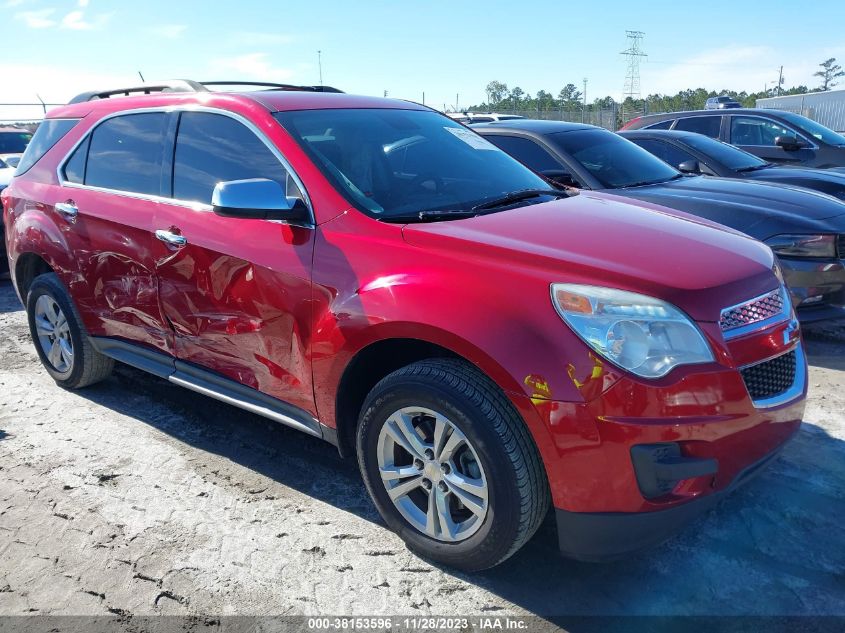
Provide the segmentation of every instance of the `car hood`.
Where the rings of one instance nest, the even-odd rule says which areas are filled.
[[[781,166],[775,166],[743,173],[748,178],[757,181],[778,182],[812,188],[833,195],[845,191],[845,169],[822,169]]]
[[[489,260],[492,275],[495,266],[540,277],[549,282],[567,282],[600,285],[639,292],[670,301],[699,321],[716,321],[721,309],[771,290],[778,284],[772,270],[774,259],[769,247],[744,236],[682,213],[604,193],[586,192],[574,197],[541,204],[535,204],[468,219],[422,224],[409,224],[402,229],[405,240],[434,254],[441,248],[453,256]]]
[[[770,227],[772,223],[765,221],[774,219],[784,224],[784,230],[821,229],[820,221],[845,215],[845,204],[832,196],[798,187],[776,183],[750,182],[734,179],[697,176],[683,178],[653,185],[615,189],[614,193],[667,206],[720,223],[759,238],[771,236],[768,228],[762,235],[754,232],[755,225]]]

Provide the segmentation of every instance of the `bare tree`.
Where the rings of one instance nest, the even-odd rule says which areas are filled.
[[[845,76],[845,71],[842,70],[841,66],[837,64],[835,58],[830,58],[819,64],[823,68],[812,76],[822,77],[822,85],[817,89],[821,91],[828,91],[839,82],[833,81],[839,77]]]

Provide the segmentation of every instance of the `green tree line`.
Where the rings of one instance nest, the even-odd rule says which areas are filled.
[[[585,105],[582,92],[574,83],[568,83],[556,92],[540,90],[533,96],[518,86],[511,88],[506,83],[495,80],[489,82],[484,90],[487,97],[484,102],[467,107],[471,111],[523,111],[545,113],[557,111],[570,112],[582,110],[586,106],[587,110],[612,109],[615,105],[628,112],[661,112],[703,109],[707,98],[724,95],[731,96],[745,107],[755,107],[757,99],[781,95],[805,94],[811,91],[805,84],[784,89],[784,80],[781,76],[780,85],[764,91],[752,92],[731,90],[709,91],[703,88],[683,90],[673,95],[655,93],[640,99],[627,98],[620,105],[610,96],[595,98]],[[813,90],[820,91],[830,90],[845,73],[833,57],[819,64],[820,70],[813,75],[820,78],[821,85]]]

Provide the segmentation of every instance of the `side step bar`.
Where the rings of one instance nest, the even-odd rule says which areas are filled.
[[[116,360],[168,380],[173,383],[191,390],[264,417],[335,444],[334,433],[324,431],[331,431],[306,411],[215,373],[175,359],[169,355],[120,340],[100,337],[88,337],[97,351]]]

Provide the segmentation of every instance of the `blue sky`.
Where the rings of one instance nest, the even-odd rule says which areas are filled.
[[[845,0],[743,2],[714,0],[704,3],[603,1],[599,2],[464,0],[408,2],[374,0],[301,2],[154,0],[119,2],[103,0],[0,0],[4,54],[0,64],[0,102],[33,101],[36,92],[48,101],[64,101],[81,90],[136,81],[140,69],[148,80],[174,77],[200,79],[258,79],[296,83],[318,83],[317,51],[322,50],[324,82],[350,92],[423,100],[436,107],[464,106],[483,100],[485,84],[494,78],[533,94],[540,88],[556,93],[566,83],[588,79],[588,97],[621,96],[626,65],[620,53],[626,46],[625,29],[645,31],[643,47],[648,56],[641,66],[642,93],[670,92],[689,87],[759,90],[775,81],[782,63],[787,85],[816,82],[811,76],[820,61],[835,55],[845,67]],[[10,117],[10,108],[2,108],[0,118]]]

